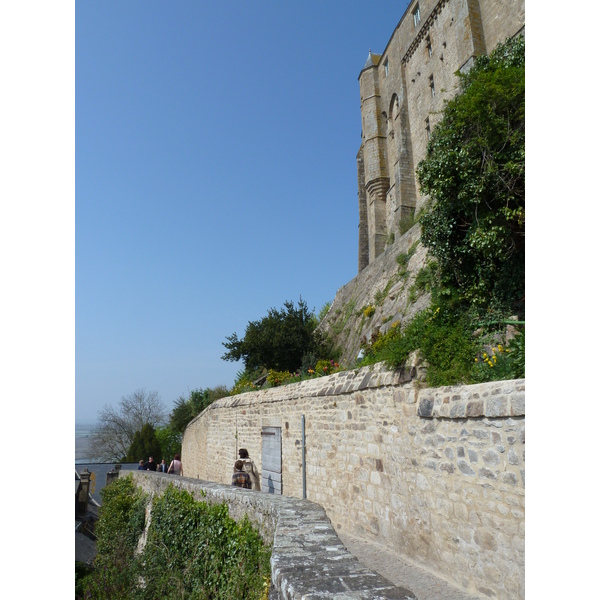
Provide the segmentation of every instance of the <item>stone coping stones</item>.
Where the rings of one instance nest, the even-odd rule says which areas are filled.
[[[450,386],[420,390],[417,411],[418,416],[425,418],[445,418],[454,419],[484,417],[490,418],[507,417],[520,417],[525,415],[525,379],[496,381],[474,385],[464,386]]]
[[[272,495],[190,478],[140,471],[135,471],[121,474],[133,476],[135,484],[151,495],[161,495],[169,484],[192,494],[197,501],[228,503],[230,516],[237,520],[246,514],[257,528],[265,542],[272,544],[271,567],[272,589],[269,596],[270,600],[416,600],[416,596],[406,588],[396,586],[380,575],[368,569],[344,547],[322,507],[310,501],[292,497]]]

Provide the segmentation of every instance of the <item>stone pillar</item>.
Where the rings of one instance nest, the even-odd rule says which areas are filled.
[[[363,149],[362,144],[357,157],[358,192],[359,214],[359,237],[358,260],[358,272],[360,273],[369,263],[369,242],[368,225],[367,202],[367,195],[364,180],[364,168]]]
[[[114,481],[119,478],[121,468],[121,464],[115,464],[114,468],[107,472],[106,479],[106,486],[107,486]]]
[[[395,180],[395,187],[397,196],[396,201],[398,215],[395,226],[414,216],[416,204],[416,179],[412,148],[406,86],[405,69],[403,65],[402,70],[402,93],[399,99],[400,125],[396,142],[397,144],[398,161],[396,165]]]
[[[90,487],[90,480],[91,474],[85,466],[81,473],[79,473],[80,479],[80,484],[78,496],[77,500],[78,506],[78,514],[84,515],[86,513],[87,509]]]
[[[366,192],[368,232],[368,257],[370,263],[384,251],[387,239],[386,206],[386,198],[390,183],[387,165],[387,141],[384,121],[381,109],[378,66],[381,56],[369,52],[368,60],[360,74],[359,79],[361,100],[362,136],[361,156],[363,165],[362,181],[359,174],[359,203],[362,193]]]
[[[389,178],[382,177],[369,181],[366,188],[368,195],[368,211],[369,263],[373,262],[385,249],[387,238],[386,215],[386,198],[389,187]]]
[[[486,48],[479,4],[479,0],[463,0],[460,2],[455,3],[454,10],[455,34],[461,42],[458,48],[459,50],[458,62],[462,65],[460,70],[463,72],[469,70],[473,63],[474,57],[486,53]]]

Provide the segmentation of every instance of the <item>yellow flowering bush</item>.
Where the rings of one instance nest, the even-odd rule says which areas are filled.
[[[288,371],[276,371],[272,369],[268,372],[267,378],[267,382],[273,387],[281,385],[287,382],[293,378],[293,375]]]
[[[375,307],[372,305],[368,305],[363,311],[363,313],[366,318],[370,318],[375,312]]]
[[[489,353],[485,351],[481,351],[475,358],[472,373],[475,382],[481,382],[517,378],[518,374],[516,370],[510,349],[499,343],[492,346],[487,346]]]

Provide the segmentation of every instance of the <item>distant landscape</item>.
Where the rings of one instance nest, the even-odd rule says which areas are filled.
[[[75,424],[75,464],[83,464],[93,462],[98,462],[93,459],[94,458],[89,456],[89,450],[93,431],[96,424],[93,422],[85,422]]]

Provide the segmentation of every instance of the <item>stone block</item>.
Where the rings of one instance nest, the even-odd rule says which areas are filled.
[[[425,399],[419,401],[418,412],[417,411],[418,416],[427,418],[432,416],[434,403],[433,399]]]
[[[495,397],[488,398],[485,403],[484,414],[487,417],[497,417],[508,416],[508,401],[506,396],[493,396]]]
[[[511,416],[525,416],[525,393],[519,393],[518,394],[514,394],[510,396],[511,408]]]

